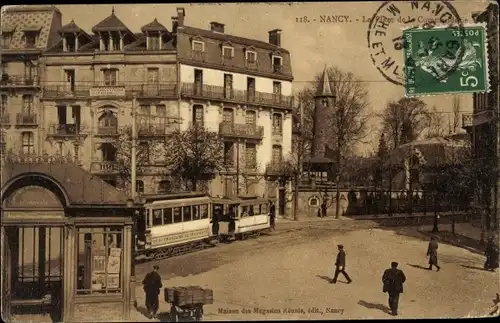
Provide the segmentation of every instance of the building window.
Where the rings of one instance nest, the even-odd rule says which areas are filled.
[[[151,50],[159,50],[160,48],[160,39],[158,35],[153,35],[155,36],[148,36],[148,49]]]
[[[121,294],[121,287],[123,260],[123,230],[119,227],[105,227],[103,228],[77,228],[78,261],[77,266],[77,294],[81,295],[88,294]]]
[[[3,32],[3,40],[2,47],[5,48],[9,48],[11,44],[13,32]]]
[[[102,161],[112,162],[116,161],[117,150],[115,146],[113,144],[109,143],[104,143],[101,145]]]
[[[25,78],[26,82],[31,82],[32,85],[37,76],[37,67],[30,62],[25,62]]]
[[[38,32],[28,31],[30,32],[25,32],[25,46],[28,48],[34,48],[36,47],[37,33]]]
[[[118,69],[103,69],[104,85],[109,86],[116,86],[117,84]]]
[[[33,111],[33,96],[31,95],[23,95],[23,114],[26,115],[31,115]]]
[[[140,144],[139,142],[138,160],[138,164],[149,164],[151,156],[150,155],[150,144],[147,142],[141,142]]]
[[[282,57],[273,55],[272,60],[273,73],[274,72],[281,72],[282,70]]]
[[[99,119],[99,127],[98,132],[102,133],[103,130],[107,133],[112,134],[116,134],[118,129],[117,120],[117,119],[114,113],[110,111],[108,111],[103,113]]]
[[[116,34],[118,33],[113,33],[111,36],[111,37],[113,41],[113,46],[112,50],[114,51],[118,51],[122,50],[121,48],[120,35]]]
[[[230,74],[224,74],[224,97],[228,99],[232,98],[233,94],[233,76]]]
[[[224,165],[229,166],[233,166],[234,164],[234,146],[233,142],[224,142]]]
[[[0,107],[0,111],[2,116],[5,116],[7,114],[8,96],[3,94],[1,96]]]
[[[247,143],[245,147],[245,164],[248,169],[255,169],[257,165],[256,150],[256,145],[254,144]]]
[[[169,180],[163,180],[159,182],[158,189],[158,193],[163,194],[167,193],[171,191],[171,184]]]
[[[255,78],[248,77],[247,80],[247,100],[251,102],[255,101],[256,86],[255,82]]]
[[[279,145],[273,145],[272,150],[272,163],[275,164],[280,164],[282,160],[282,147]]]
[[[149,116],[151,113],[151,106],[149,105],[140,105],[139,108],[139,114],[143,116]]]
[[[166,115],[166,106],[164,105],[157,105],[156,107],[156,111],[157,115],[165,117]]]
[[[223,122],[226,123],[232,123],[234,122],[233,111],[231,108],[224,108],[223,111]]]
[[[245,122],[247,125],[251,125],[255,126],[256,124],[256,112],[251,110],[247,110],[246,113],[245,118]]]
[[[136,180],[136,193],[140,194],[144,194],[144,182],[141,180]]]
[[[204,122],[204,115],[203,106],[199,105],[194,105],[193,108],[193,112],[192,121],[194,125],[203,127]]]
[[[31,132],[23,132],[22,135],[22,150],[23,154],[30,155],[34,154],[35,153],[34,148],[34,134]]]
[[[277,114],[273,114],[273,126],[272,131],[273,135],[282,135],[283,131],[282,124],[282,116],[283,115],[275,113]]]
[[[234,48],[227,46],[223,46],[223,56],[225,59],[229,59],[233,58],[234,54]]]
[[[195,81],[194,94],[197,95],[202,95],[203,87],[203,70],[195,69],[194,72],[194,83]]]
[[[252,64],[256,63],[257,59],[257,53],[253,51],[246,51],[246,61],[248,64]]]
[[[319,206],[319,200],[318,198],[314,196],[315,197],[311,197],[309,200],[309,206],[313,206],[315,207]]]
[[[198,52],[203,52],[204,50],[204,42],[200,41],[193,40],[192,43],[192,50]]]

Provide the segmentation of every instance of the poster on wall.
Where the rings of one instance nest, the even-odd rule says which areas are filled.
[[[92,276],[92,290],[99,290],[103,289],[106,285],[106,283],[105,274],[97,273],[93,273]]]
[[[107,277],[107,288],[109,289],[118,288],[120,287],[119,280],[119,274],[108,274]]]
[[[93,256],[93,272],[98,273],[104,273],[105,271],[106,262],[105,260],[105,256]]]
[[[109,256],[108,259],[107,272],[109,273],[116,274],[120,273],[120,256]]]

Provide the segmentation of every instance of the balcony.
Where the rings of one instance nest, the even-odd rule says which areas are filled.
[[[173,129],[174,129],[172,124],[164,123],[159,123],[157,124],[139,124],[137,127],[137,133],[139,137],[162,137],[173,131]]]
[[[73,86],[69,85],[49,85],[43,87],[42,97],[48,99],[53,99],[76,98],[80,97],[84,98],[89,97],[90,85],[77,85]]]
[[[80,136],[88,134],[87,133],[84,126],[80,124],[50,124],[49,126],[48,133],[47,135],[51,137],[63,137],[61,138],[70,137],[75,137]]]
[[[270,163],[266,166],[266,174],[270,176],[279,176],[284,175],[285,171],[284,170],[283,164],[280,162],[275,161]]]
[[[262,105],[279,106],[291,108],[293,107],[293,97],[278,94],[258,92],[256,91],[234,90],[227,91],[224,87],[220,86],[205,85],[192,83],[182,83],[181,91],[181,95],[185,97],[189,97],[207,99],[213,99],[241,103],[252,103]]]
[[[11,122],[10,124],[10,114],[6,113],[1,115],[0,116],[0,125],[3,126],[10,126]]]
[[[18,113],[16,119],[16,126],[21,127],[34,127],[38,126],[37,117],[37,115],[33,113]]]
[[[90,93],[88,94],[92,97],[105,98],[125,98],[126,92],[125,86],[121,85],[95,85],[90,88]]]
[[[116,161],[93,161],[95,162],[91,162],[90,172],[94,174],[109,175],[117,175],[120,171],[120,162]]]
[[[462,114],[462,128],[465,128],[472,127],[473,123],[473,114]]]
[[[152,98],[173,97],[177,97],[177,85],[170,83],[168,84],[147,84],[127,85],[126,88],[127,96],[131,96],[134,92],[138,98]]]
[[[242,124],[227,122],[222,122],[219,126],[219,134],[228,137],[241,138],[261,140],[263,139],[263,126],[258,126],[251,124]]]
[[[101,136],[115,136],[119,135],[118,128],[117,126],[108,126],[110,127],[102,126],[98,126],[96,135]]]
[[[0,82],[0,86],[3,88],[14,87],[22,88],[33,87],[39,87],[40,84],[39,79],[37,76],[25,76],[13,75],[3,74]]]

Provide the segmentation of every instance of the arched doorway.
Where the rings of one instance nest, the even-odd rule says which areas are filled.
[[[63,279],[64,269],[64,224],[66,220],[64,210],[67,200],[62,190],[58,184],[46,176],[40,175],[26,175],[9,182],[2,191],[2,264],[2,293],[7,296],[3,298],[2,307],[6,316],[23,316],[28,315],[27,320],[37,319],[36,315],[48,313],[53,321],[60,321],[62,316],[64,283]]]

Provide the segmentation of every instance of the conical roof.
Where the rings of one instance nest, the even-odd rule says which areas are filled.
[[[60,28],[59,32],[62,33],[82,33],[86,35],[86,36],[90,38],[90,36],[73,21],[75,20],[71,20],[71,22]]]
[[[330,81],[327,67],[325,66],[317,91],[316,96],[319,97],[334,97],[333,93],[331,89]]]
[[[141,30],[142,32],[151,31],[166,31],[168,32],[167,28],[157,21],[156,17],[153,21],[142,27],[141,26]]]
[[[111,15],[96,25],[92,28],[92,32],[95,33],[103,31],[129,31],[128,27],[116,16],[113,8]]]

